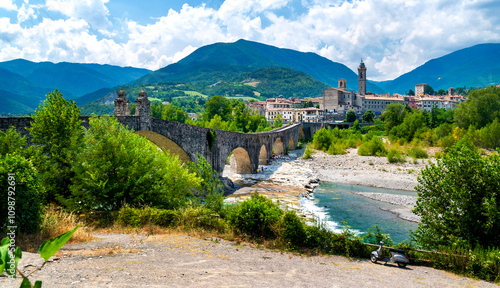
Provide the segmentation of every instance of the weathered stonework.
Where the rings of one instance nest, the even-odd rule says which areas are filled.
[[[129,105],[130,101],[127,100],[125,91],[124,90],[120,90],[117,98],[114,102],[114,115],[119,116],[130,116],[130,112]]]
[[[138,116],[140,119],[140,130],[150,130],[151,124],[151,118],[150,101],[147,96],[147,94],[144,89],[142,89],[139,94],[139,96],[136,100],[136,105],[135,116]]]

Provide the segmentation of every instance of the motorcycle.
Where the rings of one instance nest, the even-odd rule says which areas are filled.
[[[389,258],[382,255],[382,251],[384,243],[385,242],[380,242],[380,246],[377,250],[372,252],[370,256],[371,262],[375,263],[378,261],[391,262],[395,263],[400,267],[404,268],[409,262],[409,261],[408,257],[404,255],[404,251],[399,249],[389,248],[391,255],[391,257]]]

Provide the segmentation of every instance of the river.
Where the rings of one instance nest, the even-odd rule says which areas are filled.
[[[393,241],[398,242],[409,239],[409,231],[417,229],[417,223],[404,220],[388,211],[400,207],[400,206],[374,200],[352,193],[353,192],[370,192],[417,196],[416,192],[368,187],[353,185],[338,184],[326,182],[322,182],[315,190],[313,199],[307,200],[304,197],[300,202],[303,209],[313,214],[330,229],[336,232],[341,232],[344,227],[340,222],[345,221],[349,225],[354,232],[362,234],[366,232],[368,228],[378,225],[383,231],[383,233],[389,234]]]

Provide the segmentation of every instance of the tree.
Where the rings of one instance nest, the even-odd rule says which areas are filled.
[[[75,174],[71,187],[71,199],[64,202],[70,209],[83,212],[92,211],[102,211],[107,212],[119,209],[125,204],[137,207],[145,205],[163,209],[172,209],[185,206],[193,195],[190,189],[199,187],[201,180],[192,173],[188,171],[176,156],[170,156],[168,152],[164,152],[151,142],[120,125],[115,117],[95,117],[90,119],[90,128],[86,130],[83,139],[83,149],[78,155],[73,168]]]
[[[205,158],[199,154],[197,154],[197,163],[192,162],[188,164],[189,169],[196,174],[199,178],[203,179],[200,186],[199,186],[198,190],[195,190],[197,196],[203,201],[205,206],[210,209],[217,213],[221,211],[223,203],[224,197],[224,188],[221,183],[220,179],[217,172],[213,170],[211,166]]]
[[[47,193],[44,198],[49,202],[56,200],[56,198],[63,198],[69,195],[69,187],[72,176],[71,169],[71,164],[82,135],[83,128],[79,119],[80,111],[73,99],[69,101],[63,98],[62,94],[57,90],[46,95],[46,100],[41,104],[32,117],[30,132],[33,138],[32,143],[37,145],[40,149],[41,155],[37,160],[37,167],[42,175],[41,180],[46,189]]]
[[[43,189],[39,182],[38,174],[32,162],[22,156],[18,152],[14,152],[4,155],[0,155],[0,232],[4,232],[7,226],[17,226],[20,231],[27,233],[33,233],[39,230],[41,222],[42,207],[40,199]],[[8,206],[15,207],[14,215],[9,212]],[[14,223],[8,221],[14,219]],[[8,218],[10,214],[13,218]],[[10,206],[9,202],[14,203]]]
[[[372,123],[374,120],[375,116],[373,111],[369,109],[370,110],[368,110],[362,115],[362,119],[364,123]]]
[[[467,100],[459,105],[456,109],[454,117],[458,126],[464,129],[468,129],[470,125],[474,126],[477,129],[484,127],[495,119],[500,120],[500,88],[491,86],[484,89],[473,91]]]
[[[396,126],[397,126],[402,123],[404,119],[408,112],[405,110],[403,105],[399,103],[392,103],[387,105],[382,115],[382,120],[384,121],[385,125],[386,133],[388,134],[391,129]]]
[[[443,89],[439,89],[437,93],[437,95],[443,96],[441,95],[447,95],[448,92],[447,91]]]
[[[392,128],[389,132],[389,135],[395,136],[399,138],[406,139],[409,143],[413,139],[416,134],[418,134],[417,131],[423,131],[427,126],[427,120],[424,114],[424,111],[418,111],[411,113],[407,116],[406,116],[401,124]]]
[[[482,157],[473,145],[465,139],[460,141],[436,164],[431,164],[422,170],[421,175],[418,179],[419,184],[416,188],[419,197],[413,212],[422,217],[421,222],[412,236],[414,240],[425,248],[435,249],[444,246],[448,246],[453,244],[464,245],[471,247],[478,245],[485,247],[498,247],[500,243],[500,210],[497,203],[500,198],[500,158],[498,153]]]
[[[210,121],[216,114],[220,116],[224,122],[230,120],[231,116],[232,110],[231,102],[227,99],[225,97],[219,96],[212,96],[206,103],[206,120]]]
[[[278,114],[275,118],[273,124],[274,128],[279,128],[283,126],[283,118],[281,114]]]
[[[356,114],[354,110],[349,110],[346,114],[346,122],[354,122],[357,118]]]
[[[426,85],[424,89],[424,94],[427,95],[434,95],[435,91],[434,90],[430,85]]]
[[[21,153],[23,152],[23,149],[26,144],[26,137],[21,137],[21,136],[14,128],[13,126],[6,131],[0,131],[0,155],[4,155],[16,152]]]
[[[407,94],[409,96],[415,96],[415,92],[411,89],[410,88]]]

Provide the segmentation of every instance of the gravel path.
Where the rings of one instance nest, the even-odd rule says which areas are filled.
[[[154,236],[117,234],[104,234],[95,236],[101,239],[91,243],[66,245],[58,256],[59,260],[47,264],[42,270],[35,273],[31,279],[43,280],[43,287],[59,288],[74,287],[266,287],[413,287],[497,287],[495,284],[471,279],[426,267],[408,266],[404,269],[392,264],[374,264],[366,260],[349,259],[338,256],[320,256],[306,257],[288,253],[275,252],[217,239],[197,239],[189,236],[173,235],[158,235]],[[37,261],[39,256],[35,254],[25,253],[20,267]],[[0,287],[19,287],[20,280],[0,279]]]

